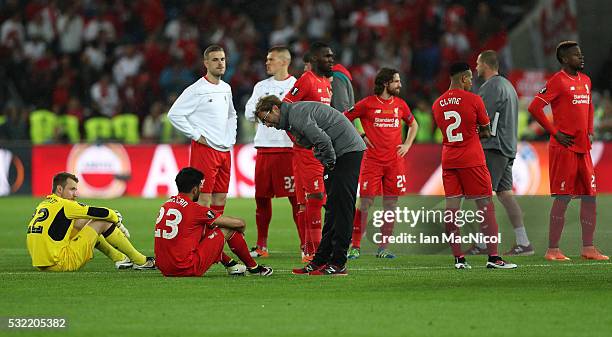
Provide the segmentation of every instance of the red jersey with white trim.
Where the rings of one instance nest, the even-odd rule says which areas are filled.
[[[284,96],[283,100],[284,102],[293,103],[301,101],[314,101],[326,104],[327,105],[331,105],[331,95],[332,97],[331,83],[327,78],[318,76],[313,71],[305,71],[302,75],[296,82],[291,90]],[[298,146],[294,142],[294,150],[305,152],[312,152],[312,149],[308,149]],[[288,131],[287,133],[290,139],[294,141],[293,137]],[[314,158],[314,153],[311,157]]]
[[[486,125],[490,123],[483,100],[480,96],[464,90],[458,89],[450,89],[435,101],[432,107],[433,116],[436,123],[443,133],[442,169],[475,167],[477,166],[486,165],[484,154],[477,130],[478,125]]]
[[[594,110],[591,98],[591,79],[584,73],[578,72],[575,77],[562,70],[554,74],[547,82],[546,86],[536,95],[536,99],[541,99],[544,103],[551,105],[553,117],[553,124],[556,129],[564,133],[574,136],[574,144],[567,149],[579,153],[587,153],[591,148],[589,134],[593,134],[593,114]],[[550,137],[550,142],[552,146],[561,146],[554,137]]]
[[[401,120],[410,125],[414,118],[406,102],[402,99],[398,97],[392,97],[386,100],[376,95],[372,95],[365,98],[356,103],[355,106],[344,113],[347,118],[352,121],[358,117],[368,138],[375,147],[366,149],[366,156],[368,160],[373,159],[382,162],[396,161],[397,157],[397,145],[402,144],[402,129]]]
[[[190,200],[185,194],[181,193],[172,197],[163,204],[161,208],[156,222],[154,246],[156,261],[161,270],[171,270],[174,272],[184,269],[192,269],[194,262],[194,254],[196,254],[197,246],[201,239],[206,226],[210,226],[220,215],[210,209]]]
[[[300,77],[289,92],[284,97],[283,101],[291,103],[302,101],[314,101],[323,103],[327,105],[331,105],[331,97],[332,95],[331,84],[327,78],[317,76],[313,71],[307,71]]]

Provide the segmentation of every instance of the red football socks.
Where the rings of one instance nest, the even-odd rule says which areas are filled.
[[[395,221],[387,222],[386,220],[382,226],[381,225],[380,231],[382,235],[382,241],[379,245],[379,248],[384,249],[386,249],[388,245],[388,239],[391,235],[392,237]]]
[[[565,214],[567,207],[569,203],[569,199],[555,198],[552,205],[550,213],[549,238],[549,248],[558,248],[560,239],[563,229],[565,222]]]
[[[495,208],[493,202],[491,202],[485,206],[479,208],[479,211],[482,211],[484,219],[480,226],[481,233],[488,237],[490,241],[487,243],[488,255],[491,256],[498,256],[498,244],[497,239],[492,238],[498,236],[498,225],[496,221],[495,212]]]
[[[224,211],[225,205],[211,205],[210,208],[211,209],[216,213],[220,214],[218,215],[223,215]]]
[[[211,205],[210,208],[211,209],[216,213],[223,215],[225,205]],[[232,258],[223,252],[221,254],[221,262],[224,266],[231,262],[232,260]]]
[[[306,248],[307,237],[306,224],[306,211],[304,210],[298,210],[297,215],[297,223],[296,225],[298,230],[298,234],[300,237],[300,246],[305,252]]]
[[[232,260],[232,258],[223,252],[221,252],[221,263],[225,266],[227,266]]]
[[[306,241],[307,251],[309,254],[313,254],[317,251],[321,238],[322,233],[321,230],[321,210],[323,206],[323,200],[315,198],[309,198],[306,202],[306,232],[307,230]]]
[[[352,247],[356,248],[360,248],[361,241],[365,227],[364,220],[367,220],[368,215],[368,211],[361,211],[360,209],[356,209],[354,219],[353,225],[352,240]]]
[[[263,247],[267,247],[267,243],[269,228],[270,223],[272,214],[272,209],[271,198],[266,198],[256,197],[256,215],[257,237],[257,246],[261,248]]]
[[[254,259],[250,255],[250,253],[247,245],[245,241],[242,233],[234,232],[230,237],[227,241],[226,239],[228,245],[234,254],[249,268],[253,268],[257,266],[257,264]]]
[[[447,235],[453,234],[455,236],[460,236],[460,228],[455,225],[455,220],[457,209],[451,208],[447,208],[444,215],[445,225],[445,230]],[[450,245],[453,256],[458,257],[462,257],[463,255],[461,250],[461,246],[459,242],[455,242],[455,240],[451,240]],[[451,216],[446,214],[451,213]]]
[[[304,226],[300,224],[303,223],[303,219],[304,211],[300,212],[299,208],[299,204],[297,202],[297,197],[293,196],[288,197],[288,198],[291,204],[293,217],[296,227],[300,241],[300,246],[301,248],[304,244]]]
[[[582,200],[580,210],[580,218],[582,229],[582,234],[583,246],[593,246],[593,242],[594,234],[596,226],[596,203],[594,197],[593,200]]]

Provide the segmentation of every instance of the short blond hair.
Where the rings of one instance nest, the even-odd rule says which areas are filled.
[[[285,59],[289,61],[291,61],[291,53],[288,47],[284,46],[280,45],[282,46],[275,46],[271,47],[268,51],[268,53],[274,52],[278,54]]]
[[[481,53],[480,54],[480,58],[483,63],[489,66],[492,70],[497,71],[499,70],[499,62],[497,54],[494,50],[486,50]]]

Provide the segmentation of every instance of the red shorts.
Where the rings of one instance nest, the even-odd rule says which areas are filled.
[[[265,197],[269,198],[276,197],[285,197],[295,195],[295,186],[293,172],[293,153],[291,148],[258,148],[257,152],[255,168],[255,197]]]
[[[294,147],[293,158],[293,169],[295,180],[295,191],[298,204],[305,204],[306,198],[306,194],[325,193],[325,190],[323,176],[324,169],[321,163],[315,158],[312,150],[296,147]]]
[[[360,185],[360,194],[362,197],[387,196],[400,196],[406,193],[406,181],[404,165],[404,158],[397,158],[397,160],[387,163],[381,163],[377,161],[365,158],[362,162],[360,177],[359,181]]]
[[[203,173],[205,178],[203,186],[201,188],[201,193],[228,193],[231,170],[231,156],[230,152],[222,152],[196,142],[192,140],[191,145],[190,166],[197,169]]]
[[[214,264],[221,260],[221,254],[223,251],[225,240],[224,236],[221,230],[218,228],[211,229],[207,228],[202,240],[199,243],[196,249],[197,252],[194,257],[194,270],[195,276],[201,276]]]
[[[202,238],[199,242],[194,251],[192,257],[192,265],[184,268],[177,268],[171,264],[171,265],[159,263],[158,267],[164,276],[180,277],[201,276],[214,264],[220,261],[225,241],[223,234],[219,228],[211,229],[207,228],[204,233]]]
[[[446,197],[460,197],[475,198],[491,196],[492,194],[492,184],[490,174],[485,164],[481,166],[465,168],[443,169],[443,184]]]
[[[578,196],[585,195],[592,196],[596,195],[596,185],[594,171],[590,153],[577,153],[559,146],[549,146],[549,163],[550,189],[552,195],[571,195]]]

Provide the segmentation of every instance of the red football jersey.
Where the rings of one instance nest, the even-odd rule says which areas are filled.
[[[442,169],[474,167],[477,166],[486,165],[484,154],[477,131],[478,125],[486,125],[490,123],[484,104],[481,97],[468,91],[457,89],[450,89],[437,99],[432,106],[433,115],[436,123],[442,132],[443,136],[442,165]]]
[[[327,78],[317,76],[313,71],[307,71],[298,79],[291,90],[284,97],[283,101],[291,103],[302,101],[314,101],[323,103],[329,105],[331,104],[331,97],[332,95],[331,84]]]
[[[296,82],[291,90],[284,96],[283,100],[284,102],[293,103],[301,101],[314,101],[323,103],[327,105],[331,105],[331,95],[332,97],[331,82],[326,78],[317,76],[313,71],[308,71],[303,73],[301,77]],[[312,152],[312,150],[300,147],[294,144],[293,149],[304,152]],[[288,131],[287,134],[293,142],[294,140],[293,136]]]
[[[155,231],[154,248],[156,260],[160,270],[177,272],[183,269],[192,269],[194,260],[193,262],[194,253],[198,244],[201,239],[206,226],[211,225],[219,216],[216,212],[197,203],[192,201],[185,194],[180,194],[172,197],[162,205],[156,222]]]
[[[548,81],[545,87],[536,96],[537,99],[541,99],[544,103],[551,105],[553,116],[553,124],[556,129],[564,133],[574,136],[574,145],[568,148],[572,151],[580,153],[585,153],[589,151],[591,147],[589,135],[593,133],[593,114],[594,110],[591,98],[591,81],[589,77],[583,73],[578,72],[577,76],[573,76],[562,70],[554,74]],[[561,146],[553,136],[550,140],[552,146]]]
[[[366,152],[366,156],[368,160],[372,159],[383,162],[395,161],[398,157],[397,152],[397,145],[402,144],[402,128],[400,120],[404,120],[408,124],[412,123],[414,118],[406,102],[402,99],[398,97],[392,97],[386,100],[374,95],[365,98],[355,104],[355,106],[344,113],[347,118],[352,121],[358,117],[368,138],[374,146],[374,148],[368,148]]]

